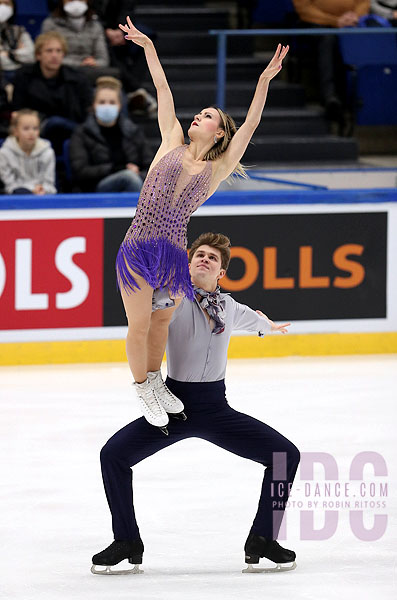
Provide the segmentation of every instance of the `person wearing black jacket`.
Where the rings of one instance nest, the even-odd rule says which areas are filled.
[[[149,167],[154,155],[142,130],[129,119],[120,113],[121,107],[121,82],[112,77],[100,77],[97,81],[94,98],[93,113],[89,115],[83,124],[76,128],[71,138],[69,151],[72,172],[75,186],[84,192],[99,192],[103,193],[122,192],[137,192],[141,189],[143,181],[141,173]]]
[[[35,53],[37,61],[34,65],[27,65],[18,70],[15,79],[12,105],[14,110],[18,110],[28,107],[39,112],[42,122],[41,136],[51,141],[57,155],[62,153],[63,141],[69,138],[77,123],[82,123],[85,119],[92,102],[92,88],[87,82],[85,77],[73,68],[61,65],[67,50],[66,41],[58,32],[48,32],[37,36],[35,43]]]

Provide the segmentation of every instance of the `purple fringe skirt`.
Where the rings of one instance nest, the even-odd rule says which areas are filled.
[[[116,260],[117,279],[119,288],[123,287],[128,293],[140,288],[129,269],[140,276],[154,289],[167,287],[172,295],[183,294],[190,300],[194,301],[194,293],[191,281],[186,250],[176,247],[166,237],[143,240],[128,238],[124,240],[119,249]]]

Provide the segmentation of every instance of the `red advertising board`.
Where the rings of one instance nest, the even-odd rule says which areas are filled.
[[[6,221],[0,222],[0,329],[19,329],[102,326],[103,322],[103,219],[63,219],[56,220]]]

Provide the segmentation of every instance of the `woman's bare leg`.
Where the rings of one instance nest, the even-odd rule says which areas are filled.
[[[148,334],[147,357],[147,371],[150,372],[156,371],[160,369],[166,346],[168,335],[168,327],[172,317],[173,313],[181,302],[181,298],[175,299],[175,306],[167,309],[157,310],[152,313],[149,331]]]
[[[134,278],[141,290],[129,290],[129,294],[121,285],[121,294],[128,321],[128,332],[126,342],[126,351],[129,365],[135,381],[140,384],[147,379],[148,334],[151,324],[153,287],[152,289],[143,278],[133,273]]]

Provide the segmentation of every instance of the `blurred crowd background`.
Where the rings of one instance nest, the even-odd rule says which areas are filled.
[[[138,192],[159,143],[156,98],[142,49],[126,40],[118,26],[129,14],[135,24],[154,41],[172,88],[176,89],[176,107],[183,126],[190,121],[202,102],[212,105],[215,99],[216,38],[208,34],[208,29],[295,28],[320,28],[389,27],[397,25],[397,0],[267,0],[209,3],[192,1],[183,3],[124,0],[0,0],[0,176],[2,194],[43,194],[61,192]],[[323,35],[286,39],[285,34],[280,41],[291,44],[287,66],[273,98],[275,107],[290,110],[280,121],[291,132],[298,126],[295,112],[308,102],[318,107],[305,125],[314,134],[321,120],[323,136],[333,133],[347,149],[357,118],[357,89],[352,101],[352,65],[348,64],[338,35]],[[241,122],[254,88],[254,79],[270,57],[275,38],[236,37],[229,42],[228,73],[230,77],[229,101]],[[263,164],[271,157],[278,158],[273,134],[262,143],[258,132],[258,161]],[[357,36],[360,53],[365,54],[376,38]],[[383,119],[394,125],[395,103],[387,117],[389,99],[384,98]],[[387,55],[396,48],[396,36],[383,36]],[[371,72],[367,71],[366,85],[373,88]],[[305,101],[297,99],[302,85],[305,93]],[[387,56],[393,66],[397,62],[397,56]],[[387,85],[397,86],[395,77]],[[380,110],[373,105],[373,114]]]

